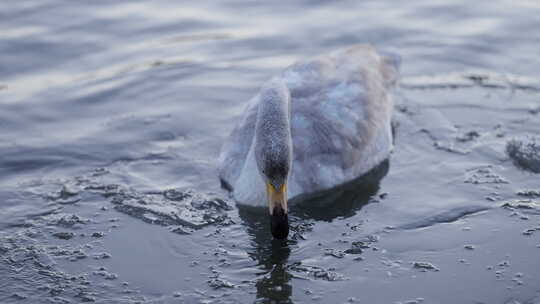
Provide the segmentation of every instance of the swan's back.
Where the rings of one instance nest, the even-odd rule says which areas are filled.
[[[393,103],[388,93],[397,78],[397,62],[394,57],[384,57],[378,54],[374,48],[368,45],[359,45],[344,50],[298,62],[288,68],[278,76],[287,86],[291,95],[291,128],[293,144],[293,161],[292,170],[289,180],[289,197],[315,192],[333,187],[353,179],[368,171],[387,157],[392,147],[390,124]],[[255,96],[249,103],[241,119],[224,145],[220,157],[220,178],[232,188],[242,173],[252,142],[259,98]]]

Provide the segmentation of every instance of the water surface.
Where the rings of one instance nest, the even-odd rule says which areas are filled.
[[[533,1],[413,1],[406,4],[390,1],[300,1],[293,4],[246,1],[201,1],[186,3],[167,1],[27,1],[11,1],[0,13],[0,202],[0,303],[62,303],[88,301],[103,303],[234,303],[238,302],[319,303],[536,303],[540,298],[540,213],[538,196],[519,194],[521,190],[540,190],[539,175],[515,165],[504,150],[511,139],[540,131],[540,34],[540,5]],[[396,92],[396,146],[391,158],[355,184],[335,192],[309,206],[296,206],[292,211],[293,234],[287,243],[271,241],[266,217],[255,210],[235,206],[220,187],[214,166],[221,144],[234,125],[246,103],[264,81],[299,58],[319,54],[363,41],[402,55],[403,87]],[[171,223],[150,210],[153,203],[168,206],[172,194],[188,191],[225,199],[230,208],[217,209],[215,222],[200,229]],[[149,209],[130,210],[130,199],[146,202]],[[321,201],[336,202],[330,208]]]

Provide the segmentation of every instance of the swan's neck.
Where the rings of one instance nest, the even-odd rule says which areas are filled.
[[[280,81],[272,80],[263,87],[259,96],[257,119],[252,143],[243,169],[234,188],[234,196],[237,201],[244,204],[262,206],[266,206],[266,182],[286,183],[292,163],[292,141],[290,123],[290,94],[286,86]]]
[[[287,181],[288,176],[292,163],[292,142],[290,122],[290,93],[286,86],[280,81],[270,81],[261,91],[253,146],[256,163],[261,177],[278,187]]]

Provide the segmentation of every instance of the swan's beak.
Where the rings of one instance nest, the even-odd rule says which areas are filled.
[[[289,231],[287,201],[287,185],[283,184],[279,189],[274,188],[273,184],[267,183],[267,194],[269,206],[271,228],[271,232],[273,236],[277,239],[283,239],[287,238]]]

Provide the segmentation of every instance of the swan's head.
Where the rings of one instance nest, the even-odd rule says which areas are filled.
[[[255,134],[255,154],[258,170],[266,185],[266,191],[269,210],[272,235],[278,239],[284,239],[288,236],[289,230],[287,200],[287,185],[289,170],[292,164],[292,140],[290,126],[290,110],[289,106],[290,95],[288,90],[281,82],[270,82],[261,91]]]
[[[276,164],[272,164],[263,171],[263,175],[265,176],[266,190],[269,210],[270,218],[270,226],[272,235],[278,239],[283,239],[287,238],[289,231],[287,197],[287,184],[288,166],[284,163],[280,163]]]

